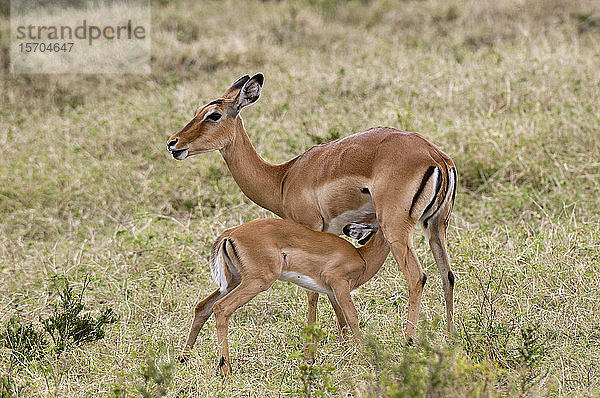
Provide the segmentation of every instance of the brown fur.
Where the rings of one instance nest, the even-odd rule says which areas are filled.
[[[379,269],[383,263],[380,250],[373,251],[366,246],[356,248],[349,242],[331,233],[318,232],[291,221],[279,219],[259,219],[225,231],[216,241],[211,252],[211,267],[220,267],[222,274],[226,276],[227,284],[198,303],[185,349],[180,358],[186,360],[194,344],[200,330],[213,311],[215,314],[220,361],[219,370],[222,375],[230,374],[231,368],[227,337],[229,319],[235,311],[263,291],[267,290],[286,271],[291,271],[311,279],[325,290],[334,308],[342,338],[347,327],[351,329],[356,339],[361,338],[358,326],[358,315],[349,293],[368,281]],[[379,245],[386,246],[382,233],[378,232],[371,239]],[[235,268],[233,273],[229,267]]]
[[[316,146],[286,163],[275,165],[265,162],[255,151],[244,128],[240,114],[240,104],[247,105],[257,100],[263,80],[262,75],[255,75],[240,88],[236,86],[229,88],[224,94],[221,102],[199,108],[194,119],[168,140],[168,148],[172,151],[187,149],[189,156],[209,150],[219,150],[238,185],[251,200],[281,217],[295,221],[317,231],[328,231],[339,235],[343,226],[335,223],[336,217],[369,205],[374,207],[374,214],[357,214],[353,222],[378,222],[387,243],[384,245],[371,240],[365,244],[388,254],[389,246],[407,281],[409,293],[406,333],[409,338],[414,336],[419,313],[423,288],[424,273],[412,246],[413,228],[420,222],[427,221],[425,231],[442,279],[447,312],[447,329],[453,329],[453,288],[448,277],[450,271],[446,235],[457,180],[456,169],[452,159],[418,133],[405,132],[387,127],[378,127]],[[440,170],[441,185],[432,208],[436,210],[435,215],[426,220],[421,219],[435,192],[433,177],[419,190],[424,175],[432,165]],[[309,321],[316,319],[316,300],[313,293],[309,293]],[[223,118],[217,122],[201,120],[207,112],[222,112]],[[363,188],[368,188],[370,195],[362,193]]]

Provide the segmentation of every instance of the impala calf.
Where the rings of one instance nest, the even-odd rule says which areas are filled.
[[[381,250],[369,250],[367,246],[356,248],[349,242],[331,233],[318,232],[291,221],[279,219],[258,219],[228,230],[221,234],[213,246],[210,258],[210,267],[214,279],[220,287],[206,298],[198,302],[188,339],[180,359],[186,361],[201,328],[214,311],[215,316],[219,354],[219,369],[222,376],[231,373],[227,335],[229,320],[233,313],[261,292],[267,290],[276,280],[289,281],[311,291],[327,295],[332,303],[341,333],[348,325],[356,339],[360,338],[357,312],[349,293],[366,282],[378,271],[382,263]],[[361,237],[368,226],[360,224],[351,224],[346,227],[348,234]],[[385,246],[385,241],[381,232],[376,232],[371,239]]]

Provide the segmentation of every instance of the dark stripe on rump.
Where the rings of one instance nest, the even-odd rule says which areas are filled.
[[[416,203],[425,187],[429,179],[433,173],[435,169],[435,167],[434,166],[430,166],[426,171],[424,175],[420,185],[414,197],[413,198],[409,213],[409,216],[412,216],[412,212]]]
[[[225,264],[231,276],[231,280],[228,280],[228,289],[237,286],[241,280],[241,276],[239,270],[235,264],[242,264],[241,259],[238,254],[233,240],[229,238],[225,238],[223,241],[223,255],[225,259]],[[231,250],[228,250],[227,243],[229,243]],[[233,257],[237,261],[231,261]]]
[[[437,199],[437,197],[441,188],[442,183],[442,179],[440,178],[439,177],[436,183],[435,193],[432,200],[428,205],[423,212],[423,214],[427,213],[427,211],[429,211],[436,201]]]
[[[443,204],[448,193],[449,186],[450,182],[450,171],[446,165],[446,173],[447,179],[446,186],[442,201],[435,211],[428,217],[423,221],[423,224],[426,229],[428,226],[428,222],[440,209]],[[437,195],[436,193],[436,197],[437,199]]]
[[[451,170],[452,170],[454,177],[454,183],[452,196],[451,201],[452,199],[451,203],[454,204],[457,187],[458,181],[458,177],[456,168],[452,168]]]
[[[237,252],[236,245],[235,245],[233,240],[228,238],[224,240],[224,244],[223,251],[226,256],[227,257],[231,260],[231,256],[229,252],[228,253],[226,243],[225,241],[228,241],[231,247],[232,254],[236,259],[239,262],[241,262],[241,259]]]

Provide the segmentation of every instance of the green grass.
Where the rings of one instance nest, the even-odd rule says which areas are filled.
[[[428,247],[418,234],[414,246],[429,277],[424,296],[419,345],[404,349],[407,292],[403,276],[391,257],[379,273],[354,295],[365,334],[378,337],[365,351],[338,343],[333,314],[325,299],[319,306],[323,338],[319,338],[313,396],[326,384],[336,388],[325,396],[440,393],[449,396],[597,396],[600,392],[600,105],[600,7],[592,1],[543,1],[535,2],[353,1],[295,1],[273,2],[153,2],[152,75],[8,75],[6,52],[1,52],[0,142],[4,150],[0,162],[0,325],[3,329],[14,316],[34,326],[52,312],[54,274],[67,276],[77,292],[89,280],[83,303],[96,318],[105,307],[113,308],[119,321],[106,326],[104,339],[67,350],[49,373],[36,361],[16,367],[7,348],[0,348],[0,385],[12,383],[25,396],[110,396],[117,386],[133,397],[149,368],[160,375],[184,344],[196,298],[215,289],[206,263],[211,243],[224,228],[270,214],[244,198],[217,152],[175,162],[165,150],[166,139],[188,121],[197,105],[215,99],[239,75],[264,72],[266,79],[261,100],[244,111],[245,125],[258,151],[270,162],[284,162],[320,141],[382,125],[422,132],[455,160],[461,180],[449,234],[449,251],[456,278],[456,336],[448,340],[438,319],[444,312],[439,276]],[[295,286],[280,283],[235,313],[229,332],[235,376],[226,384],[218,376],[213,320],[203,328],[189,364],[174,367],[167,396],[294,396],[303,394],[301,349],[307,334],[302,325],[306,315],[305,293]],[[2,17],[0,45],[8,49],[8,18]],[[153,368],[146,361],[155,355],[164,363]],[[527,328],[535,328],[535,338],[528,343]],[[63,371],[59,384],[53,375]]]

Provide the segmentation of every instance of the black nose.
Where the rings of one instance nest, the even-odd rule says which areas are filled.
[[[174,150],[174,148],[178,141],[177,137],[176,139],[169,141],[167,145],[167,150],[170,151]]]

